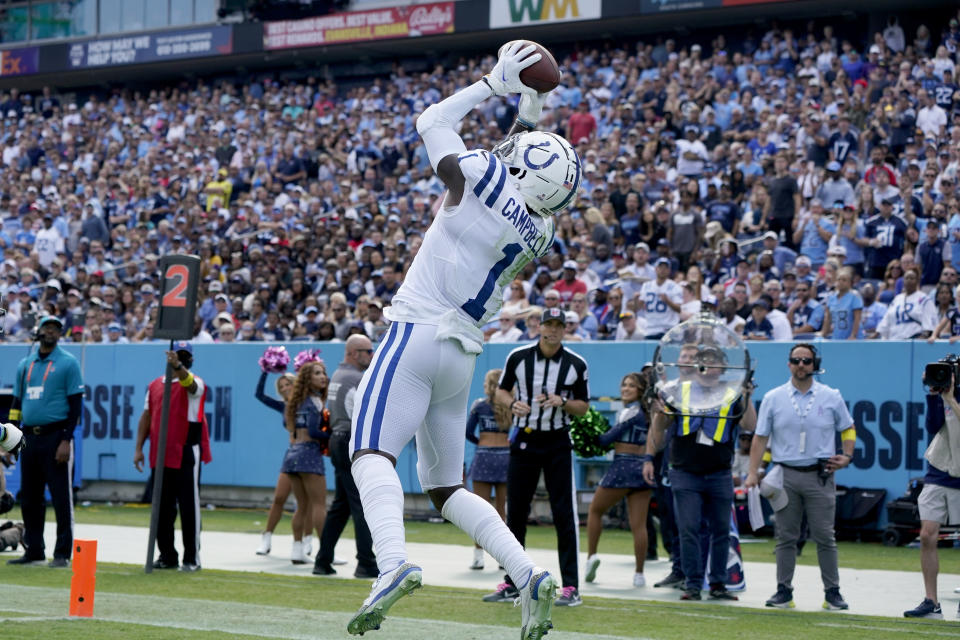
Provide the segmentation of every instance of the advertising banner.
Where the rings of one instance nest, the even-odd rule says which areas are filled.
[[[645,14],[651,14],[680,11],[706,9],[707,8],[719,8],[727,3],[721,0],[641,0],[641,11]]]
[[[887,501],[902,494],[911,478],[922,478],[926,468],[923,454],[927,445],[925,393],[920,380],[924,365],[946,355],[948,347],[942,343],[931,345],[922,342],[818,343],[825,371],[819,381],[840,390],[857,427],[857,442],[853,464],[837,474],[838,485],[887,490]],[[209,394],[205,402],[214,461],[203,469],[204,484],[272,487],[289,440],[281,414],[260,403],[254,395],[260,375],[257,361],[266,343],[240,343],[229,345],[196,345],[194,372],[205,380]],[[84,363],[85,398],[82,422],[82,472],[84,480],[144,481],[147,476],[135,470],[132,464],[137,427],[148,383],[163,372],[165,344],[133,345],[88,345],[84,353],[79,345],[63,343],[64,347]],[[587,359],[592,396],[617,398],[620,380],[625,373],[637,370],[654,355],[655,342],[632,343],[572,343],[564,345]],[[766,392],[789,381],[787,360],[790,343],[748,344],[752,358],[756,363],[754,400],[758,404]],[[483,395],[483,377],[489,369],[501,367],[514,344],[487,345],[477,360],[469,402]],[[0,350],[0,388],[11,388],[19,360],[27,354],[27,345],[1,345]],[[331,375],[343,357],[343,343],[287,343],[292,358],[301,350],[319,347]],[[411,444],[400,457],[397,466],[405,492],[418,492],[415,449]],[[275,375],[266,380],[266,393],[274,398]],[[473,446],[467,444],[466,463],[472,458]],[[610,409],[610,402],[596,402],[598,409]],[[588,489],[581,479],[579,489]]]
[[[346,12],[299,20],[269,21],[264,23],[263,47],[268,50],[341,44],[345,43],[454,33],[454,2],[437,2],[426,4],[385,8],[377,10]]]
[[[68,46],[68,69],[75,69],[156,62],[178,59],[214,56],[232,53],[232,29],[228,26],[215,26],[205,28],[168,31],[90,40],[74,43]]]
[[[38,47],[27,47],[29,48],[10,49],[0,52],[0,77],[5,77],[32,74],[37,73],[38,69]]]
[[[507,28],[531,24],[542,24],[597,19],[601,17],[601,0],[490,0],[490,28]]]

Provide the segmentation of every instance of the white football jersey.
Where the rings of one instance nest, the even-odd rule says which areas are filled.
[[[473,150],[458,155],[458,162],[465,179],[463,196],[458,206],[441,208],[426,234],[423,243],[391,305],[384,312],[388,319],[439,325],[441,316],[453,309],[475,326],[481,327],[500,311],[503,288],[531,261],[549,253],[554,241],[554,221],[529,212],[521,194],[508,179],[507,167],[487,150]]]
[[[656,335],[665,333],[679,323],[679,313],[670,308],[664,301],[660,299],[660,294],[665,294],[672,301],[678,305],[682,303],[682,289],[675,281],[668,279],[659,286],[655,280],[646,281],[641,287],[639,295],[642,312],[646,322],[646,335]]]
[[[904,340],[909,339],[924,331],[934,331],[938,320],[935,304],[930,296],[918,290],[908,296],[905,292],[897,295],[889,306],[878,326],[878,332],[883,339],[898,340]]]

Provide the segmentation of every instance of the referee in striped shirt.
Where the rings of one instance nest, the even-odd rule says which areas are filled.
[[[582,603],[578,590],[578,522],[574,481],[572,445],[569,434],[570,419],[587,413],[589,397],[587,363],[583,358],[562,346],[565,324],[564,311],[559,308],[546,308],[542,314],[540,338],[536,344],[515,349],[508,356],[499,384],[496,400],[509,406],[514,417],[507,486],[507,525],[521,544],[525,543],[526,525],[541,470],[544,474],[557,536],[563,588],[555,604],[562,606],[576,606]],[[515,590],[508,575],[507,582],[485,600],[510,598]]]

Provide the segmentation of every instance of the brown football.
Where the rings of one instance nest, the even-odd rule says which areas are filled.
[[[521,71],[519,76],[521,81],[527,86],[532,88],[541,93],[552,91],[559,85],[561,77],[560,68],[550,51],[541,45],[531,41],[523,41],[536,46],[536,52],[541,53],[541,60]]]

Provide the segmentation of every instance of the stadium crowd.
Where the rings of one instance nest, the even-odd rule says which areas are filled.
[[[960,99],[956,61],[960,30],[956,16],[908,34],[892,17],[884,30],[854,41],[839,38],[828,23],[794,30],[772,26],[763,35],[681,42],[659,37],[573,52],[562,60],[564,82],[549,96],[540,128],[562,134],[575,144],[582,160],[581,194],[558,219],[553,253],[507,286],[503,313],[485,329],[491,342],[535,339],[543,307],[562,306],[569,340],[635,340],[654,337],[702,309],[714,309],[747,338],[785,340],[818,334],[837,339],[960,338],[960,314],[957,310],[960,231],[957,184],[960,155]],[[0,280],[6,340],[28,340],[38,319],[49,312],[61,318],[71,340],[110,343],[150,341],[158,298],[160,255],[191,252],[203,258],[196,341],[343,340],[357,332],[378,340],[388,325],[382,313],[399,287],[444,193],[415,130],[416,114],[490,68],[491,56],[413,74],[398,65],[391,76],[347,88],[320,79],[199,82],[141,92],[128,90],[76,100],[47,89],[33,96],[11,91],[0,96]],[[493,148],[513,122],[517,107],[505,98],[493,98],[465,119],[461,133],[468,146]]]

